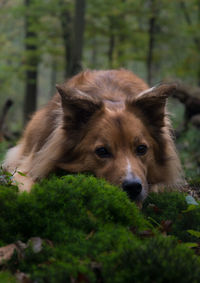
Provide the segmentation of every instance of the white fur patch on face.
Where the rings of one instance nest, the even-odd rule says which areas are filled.
[[[131,169],[131,164],[128,158],[127,157],[127,161],[126,174],[125,179],[129,179],[133,178],[132,167]]]
[[[137,97],[137,98],[143,96],[143,95],[153,91],[156,87],[155,86],[153,87],[143,91],[140,93],[139,94]]]

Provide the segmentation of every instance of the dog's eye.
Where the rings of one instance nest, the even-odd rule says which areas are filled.
[[[136,150],[136,154],[139,155],[145,155],[148,149],[146,145],[142,144],[142,145],[137,146]]]
[[[95,151],[96,155],[101,158],[108,158],[112,156],[112,154],[104,147],[98,147],[100,148],[96,148]]]

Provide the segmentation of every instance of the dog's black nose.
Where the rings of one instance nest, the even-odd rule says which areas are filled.
[[[138,178],[131,178],[133,179],[128,179],[123,182],[122,185],[123,190],[125,191],[131,200],[136,200],[137,196],[138,197],[142,190],[142,183],[140,179]]]

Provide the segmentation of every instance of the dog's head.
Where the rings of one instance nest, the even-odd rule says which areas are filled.
[[[169,126],[165,108],[167,98],[174,90],[174,86],[167,85],[163,85],[143,91],[133,96],[129,96],[123,101],[113,101],[106,99],[101,99],[77,88],[72,88],[65,85],[57,87],[62,99],[63,117],[63,127],[66,132],[66,152],[58,166],[70,172],[92,172],[98,177],[104,178],[113,184],[120,185],[127,193],[132,200],[141,201],[146,197],[148,190],[149,184],[168,183],[172,183],[176,177],[178,161],[169,131]]]

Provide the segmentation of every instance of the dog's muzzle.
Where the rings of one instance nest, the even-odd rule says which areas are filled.
[[[140,197],[141,191],[142,193],[142,187],[143,189],[142,183],[140,179],[136,177],[136,178],[127,179],[122,183],[122,187],[123,189],[127,194],[132,201],[138,200]]]

